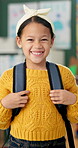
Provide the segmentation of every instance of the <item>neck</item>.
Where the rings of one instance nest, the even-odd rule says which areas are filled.
[[[28,64],[30,63],[26,61],[26,67],[30,69],[45,70],[46,70],[46,62],[40,63],[36,63]]]

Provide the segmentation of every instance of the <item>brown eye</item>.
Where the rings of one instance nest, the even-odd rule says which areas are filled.
[[[33,39],[27,39],[27,41],[33,41]]]
[[[47,41],[49,40],[45,38],[43,39],[41,40],[43,41]]]

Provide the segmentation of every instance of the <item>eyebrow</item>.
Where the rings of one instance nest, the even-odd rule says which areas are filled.
[[[48,37],[48,35],[44,34],[46,35],[42,35],[41,38],[44,37]],[[27,38],[30,37],[34,37],[34,35],[30,35],[32,36],[27,36]]]

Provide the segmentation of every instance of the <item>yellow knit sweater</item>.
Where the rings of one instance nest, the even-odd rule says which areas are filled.
[[[49,95],[50,91],[50,86],[48,78],[48,74],[47,71],[43,70],[37,70],[27,69],[27,90],[31,91],[30,92],[29,96],[29,100],[27,104],[26,105],[15,118],[11,123],[11,119],[12,111],[13,110],[9,109],[4,108],[0,103],[0,129],[5,129],[9,127],[11,124],[11,135],[17,138],[22,139],[33,141],[38,141],[51,140],[59,138],[63,136],[65,136],[65,126],[61,116],[58,112],[55,106],[52,102]],[[64,89],[68,90],[72,92],[77,96],[77,100],[78,100],[78,88],[75,82],[75,79],[71,72],[70,72],[68,68],[64,67],[65,66],[58,65],[60,70],[64,87]],[[13,86],[13,69],[10,69],[3,73],[3,74],[0,79],[0,100],[10,93],[11,93],[13,89],[12,84]],[[73,105],[69,105],[67,110],[68,114],[68,117],[72,123],[73,122],[78,123],[78,101],[76,101],[77,102]]]

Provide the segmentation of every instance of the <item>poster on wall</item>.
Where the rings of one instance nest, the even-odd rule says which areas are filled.
[[[55,48],[58,49],[70,49],[71,47],[71,1],[69,0],[65,1],[61,1],[62,0],[58,1],[45,1],[25,3],[29,8],[34,9],[41,8],[39,9],[44,8],[51,8],[51,10],[49,14],[49,16],[51,19],[54,25],[55,29],[55,37],[56,35],[55,42]],[[14,3],[16,4],[9,4],[8,9],[8,37],[15,37],[15,30],[17,22],[21,17],[24,13],[22,5],[24,4],[18,4]]]
[[[52,1],[44,2],[40,2],[40,8],[51,8],[51,11],[49,15],[54,25],[55,31],[55,37],[56,35],[55,42],[55,48],[60,49],[70,49],[71,47],[71,1],[69,0],[65,1]]]
[[[19,19],[24,15],[23,4],[23,3],[13,3],[12,5],[12,3],[8,5],[8,37],[10,37],[15,38],[16,34],[15,30],[16,32],[16,25]],[[37,6],[38,8],[37,2],[32,2],[34,3],[31,2],[29,3],[25,3],[29,8],[37,9]]]
[[[0,77],[2,73],[6,70],[13,67],[15,65],[25,61],[25,57],[22,55],[1,55],[0,58]],[[4,62],[6,64],[3,65]],[[5,61],[6,61],[7,62],[5,62]]]

